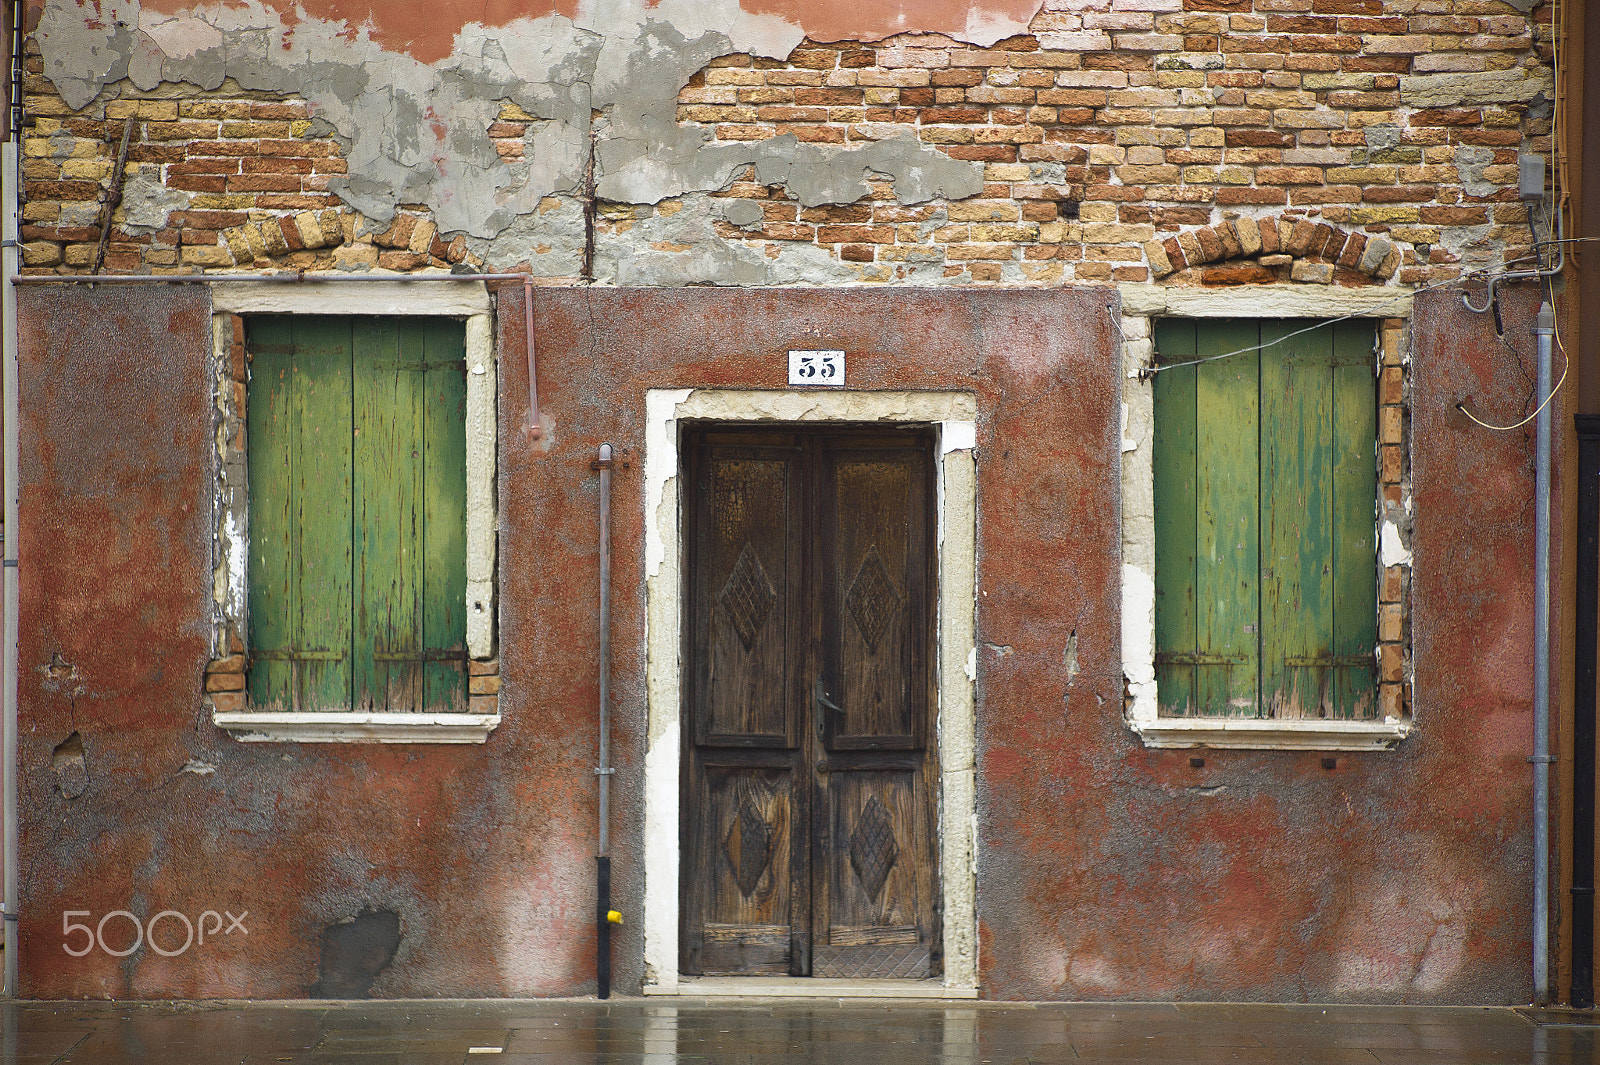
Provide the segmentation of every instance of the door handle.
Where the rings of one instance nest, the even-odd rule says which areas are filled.
[[[845,712],[843,708],[830,700],[826,695],[822,678],[819,673],[815,680],[814,689],[814,702],[820,707],[841,715]]]

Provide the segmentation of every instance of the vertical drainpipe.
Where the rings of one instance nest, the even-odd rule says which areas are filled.
[[[599,472],[599,559],[600,563],[598,765],[595,771],[598,779],[598,826],[596,920],[597,949],[596,966],[598,999],[609,999],[611,980],[610,936],[612,923],[621,923],[610,902],[611,858],[609,852],[609,813],[610,779],[614,772],[610,762],[610,612],[611,572],[610,504],[613,448],[607,443],[601,445],[596,466]]]
[[[1549,752],[1549,541],[1551,446],[1550,410],[1546,400],[1550,393],[1552,336],[1554,332],[1554,311],[1548,302],[1540,304],[1535,330],[1538,346],[1538,399],[1541,405],[1536,421],[1536,514],[1534,694],[1534,753],[1530,760],[1534,766],[1534,865],[1533,966],[1534,1000],[1539,1006],[1550,1003],[1549,956],[1549,770],[1552,759]]]

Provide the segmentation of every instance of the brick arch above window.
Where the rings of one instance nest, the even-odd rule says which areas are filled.
[[[1230,220],[1182,232],[1162,240],[1148,242],[1143,246],[1155,280],[1186,270],[1226,263],[1232,265],[1208,270],[1209,280],[1227,283],[1268,282],[1282,279],[1327,283],[1341,278],[1386,281],[1393,277],[1402,262],[1401,246],[1381,235],[1360,233],[1311,219],[1271,216],[1263,218]]]

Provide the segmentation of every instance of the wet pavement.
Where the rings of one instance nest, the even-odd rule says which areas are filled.
[[[307,1003],[2,1003],[0,1061],[7,1065],[165,1063],[184,1065],[299,1065],[539,1065],[717,1063],[721,1065],[1015,1065],[1082,1061],[1112,1063],[1366,1063],[1370,1065],[1466,1065],[1533,1062],[1567,1065],[1600,1064],[1600,1015],[1480,1008],[1166,1004],[970,1004],[794,1001],[615,999],[611,1000]]]

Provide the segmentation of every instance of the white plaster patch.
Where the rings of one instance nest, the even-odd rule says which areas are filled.
[[[246,595],[248,574],[247,561],[247,538],[241,516],[230,510],[224,517],[223,535],[225,559],[225,597],[222,604],[232,617],[242,617],[246,606]]]
[[[663,988],[676,986],[678,979],[678,893],[676,889],[680,857],[679,848],[680,814],[679,806],[680,728],[677,719],[665,723],[648,748],[645,761],[645,880],[657,890],[646,890],[644,902],[645,965],[654,973],[653,984]]]
[[[1157,716],[1157,696],[1154,670],[1154,610],[1155,588],[1153,575],[1136,566],[1124,564],[1122,568],[1123,585],[1122,606],[1122,639],[1123,671],[1132,696],[1129,718],[1136,722],[1153,721]]]
[[[1000,13],[975,7],[969,10],[963,35],[965,39],[986,48],[1004,38],[1029,33],[1028,21],[1009,18]]]
[[[948,420],[941,423],[941,456],[959,450],[970,450],[976,447],[976,422],[969,420]]]
[[[677,469],[676,422],[673,411],[691,395],[692,389],[665,390],[650,389],[646,398],[646,439],[645,498],[647,533],[645,573],[647,578],[657,576],[664,556],[665,545],[659,533],[659,514],[668,482],[676,478]]]
[[[224,40],[222,32],[210,23],[191,15],[181,15],[164,19],[148,12],[140,12],[139,27],[146,33],[165,56],[175,59],[188,59],[199,53],[222,47]]]
[[[1121,451],[1125,453],[1136,450],[1139,442],[1129,437],[1128,432],[1130,409],[1129,404],[1125,402],[1121,404],[1120,438],[1121,444]]]
[[[1385,520],[1381,527],[1379,553],[1382,566],[1389,567],[1412,564],[1412,553],[1403,545],[1398,527],[1391,521]]]

